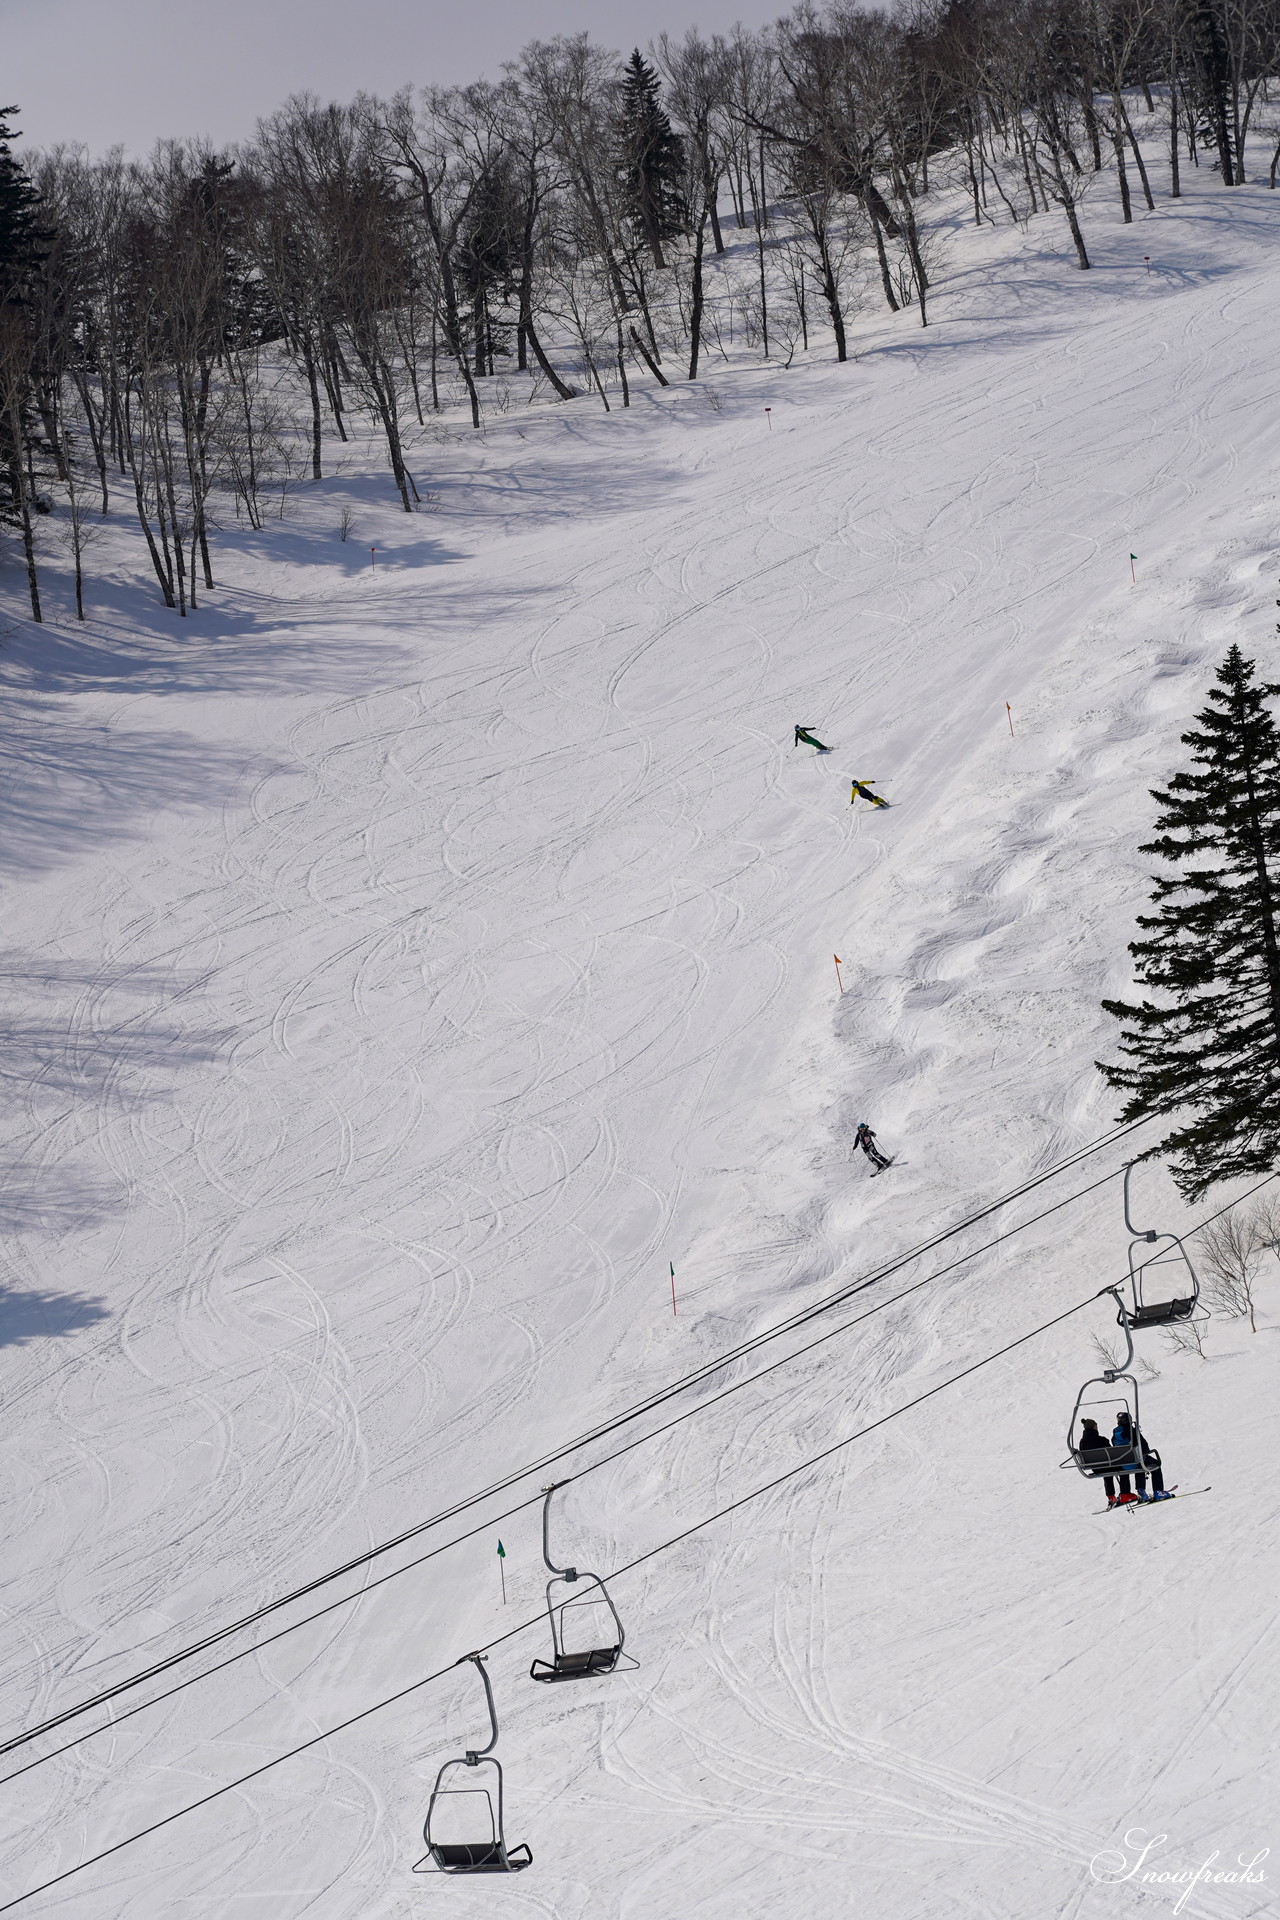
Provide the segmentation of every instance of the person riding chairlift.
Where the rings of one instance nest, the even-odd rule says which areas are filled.
[[[1111,1448],[1098,1429],[1096,1420],[1086,1417],[1082,1422],[1079,1450],[1082,1459],[1088,1464],[1100,1464],[1101,1460],[1109,1455]],[[1104,1487],[1109,1508],[1122,1504],[1134,1503],[1138,1497],[1131,1491],[1129,1474],[1122,1473],[1118,1475],[1119,1493],[1117,1497],[1116,1479],[1110,1474],[1104,1475]]]
[[[1161,1458],[1158,1452],[1149,1442],[1145,1433],[1141,1437],[1141,1455],[1140,1460],[1134,1445],[1134,1437],[1131,1414],[1126,1407],[1117,1411],[1116,1424],[1111,1445],[1132,1450],[1132,1463],[1137,1469],[1135,1477],[1138,1501],[1160,1500],[1172,1497],[1164,1488]],[[1146,1493],[1148,1475],[1142,1467],[1151,1468],[1151,1494]],[[1127,1490],[1127,1476],[1122,1476],[1123,1483]]]

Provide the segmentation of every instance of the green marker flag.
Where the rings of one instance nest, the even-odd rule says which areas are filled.
[[[505,1568],[504,1564],[506,1556],[503,1544],[499,1538],[497,1546],[497,1555],[499,1560],[502,1594],[502,1601],[505,1607],[506,1602],[505,1581]]]

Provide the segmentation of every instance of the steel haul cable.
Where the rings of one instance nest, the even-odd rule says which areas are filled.
[[[1021,1187],[1013,1188],[999,1200],[995,1200],[976,1213],[970,1213],[961,1221],[913,1248],[882,1265],[858,1281],[854,1281],[808,1307],[763,1332],[724,1354],[708,1361],[693,1373],[655,1392],[645,1400],[634,1405],[619,1415],[560,1447],[552,1453],[546,1453],[539,1459],[485,1488],[480,1492],[441,1510],[426,1521],[421,1521],[410,1528],[364,1553],[360,1553],[342,1565],[321,1574],[283,1596],[279,1596],[240,1619],[236,1620],[186,1647],[182,1647],[162,1661],[156,1661],[152,1667],[147,1667],[103,1690],[58,1713],[49,1716],[19,1734],[12,1734],[8,1740],[0,1741],[0,1757],[12,1753],[62,1726],[97,1707],[102,1707],[123,1693],[130,1692],[134,1686],[139,1686],[164,1674],[173,1668],[203,1653],[245,1630],[290,1605],[336,1580],[340,1580],[348,1572],[354,1572],[383,1555],[419,1536],[458,1517],[481,1503],[509,1490],[536,1473],[541,1473],[571,1453],[576,1453],[596,1440],[602,1440],[612,1432],[616,1432],[633,1421],[652,1411],[694,1386],[737,1361],[757,1352],[763,1346],[789,1332],[794,1332],[845,1302],[898,1271],[945,1242],[954,1238],[988,1217],[1034,1189],[1043,1185],[1091,1156],[1127,1133],[1131,1133],[1137,1125],[1142,1125],[1142,1121],[1135,1121],[1126,1127],[1121,1127],[1071,1154]],[[975,1248],[950,1265],[931,1275],[920,1284],[931,1284],[970,1260],[977,1260],[986,1252],[1015,1233],[1022,1233],[1028,1227],[1069,1205],[1117,1177],[1114,1173],[1107,1173],[1103,1179],[1069,1196],[1069,1200],[1060,1201],[1043,1213],[1039,1213],[1009,1229],[981,1248]],[[810,1342],[810,1346],[802,1348],[754,1375],[748,1375],[747,1379],[737,1380],[728,1388],[691,1408],[684,1417],[691,1417],[703,1409],[723,1399],[728,1392],[734,1392],[771,1372],[773,1368],[812,1350],[812,1346],[818,1346],[819,1342]],[[506,1519],[537,1503],[537,1496],[533,1496],[532,1500],[527,1500],[494,1517],[486,1517],[486,1527],[500,1519]],[[336,1605],[348,1605],[384,1582],[377,1580],[351,1594],[342,1597],[342,1601],[336,1601]],[[883,1302],[883,1306],[892,1306],[918,1289],[916,1285],[890,1300]],[[429,1553],[416,1561],[412,1561],[396,1572],[406,1572],[422,1563],[422,1559],[433,1559],[435,1553]],[[331,1609],[320,1609],[320,1613],[316,1613],[294,1623],[294,1626],[305,1626]],[[257,1642],[251,1647],[246,1647],[246,1653],[253,1653],[259,1646],[271,1644],[271,1639],[279,1636],[269,1636],[268,1642]],[[449,1542],[449,1546],[457,1546],[461,1540],[472,1538],[472,1534],[463,1534],[454,1542]],[[152,1705],[161,1699],[167,1699],[170,1693],[161,1693],[152,1701],[148,1701],[148,1705]],[[654,1429],[654,1434],[645,1434],[644,1438],[654,1438],[655,1432],[666,1432],[666,1426]],[[858,1321],[853,1321],[841,1329],[833,1329],[833,1333],[847,1330],[849,1325],[858,1325]],[[106,1721],[106,1726],[118,1726],[118,1719]],[[217,1672],[221,1667],[207,1668],[207,1672]],[[17,1778],[17,1774],[7,1774],[6,1780]],[[63,1747],[58,1747],[56,1754],[68,1750]],[[605,1458],[594,1465],[606,1465]],[[582,1471],[596,1471],[594,1466]],[[46,1755],[45,1759],[54,1759],[54,1755]],[[107,1728],[94,1728],[95,1733]],[[241,1655],[234,1655],[233,1659],[240,1659]],[[230,1665],[230,1661],[226,1661],[220,1665]],[[18,1772],[25,1772],[26,1768],[19,1768]],[[609,1460],[619,1455],[608,1455]],[[823,1334],[822,1338],[829,1338],[829,1334]],[[619,1452],[629,1452],[627,1447]],[[0,1780],[0,1786],[4,1786],[4,1780]],[[202,1673],[195,1678],[204,1678]],[[293,1628],[286,1628],[287,1633]],[[442,1548],[437,1551],[446,1551]]]
[[[1104,1135],[1027,1182],[912,1249],[713,1360],[604,1423],[480,1491],[285,1594],[194,1643],[0,1743],[0,1757],[10,1753],[185,1662],[347,1574],[356,1571],[399,1546],[493,1498],[597,1440],[602,1439],[772,1341],[803,1326],[884,1279],[1033,1190],[1146,1123],[1135,1122]],[[953,1266],[928,1277],[926,1284],[987,1251],[993,1246],[1116,1177],[1114,1172],[1068,1200],[997,1236],[997,1241],[962,1256]],[[535,1497],[496,1517],[504,1519],[537,1502]],[[723,1392],[689,1410],[689,1417],[725,1396]],[[337,1604],[347,1604],[371,1589],[366,1586]],[[762,1376],[758,1373],[732,1385],[730,1392]],[[318,1614],[296,1624],[305,1625]],[[265,1641],[245,1650],[252,1652]],[[484,1524],[495,1524],[492,1517]]]
[[[1103,1289],[857,1430],[633,1559],[612,1570],[606,1578],[615,1581],[838,1453],[1074,1316],[1111,1290]],[[460,1663],[455,1660],[205,1795],[0,1906],[0,1913],[12,1910],[28,1900],[249,1783],[268,1772],[446,1676]],[[476,1651],[487,1652],[544,1623],[546,1613],[542,1612],[493,1638]],[[1201,1228],[1214,1222],[1280,1176],[1273,1173],[1198,1224]],[[581,1478],[594,1467],[570,1478]]]
[[[1,1787],[104,1732],[114,1732],[127,1720],[274,1644],[342,1607],[355,1604],[388,1583],[541,1503],[541,1492],[497,1514],[490,1514],[477,1526],[246,1647],[64,1743],[0,1778]],[[874,1306],[718,1392],[567,1476],[562,1486],[581,1480],[717,1405],[721,1401],[814,1351],[818,1346],[865,1323],[875,1315],[911,1297],[1019,1232],[1076,1202],[1117,1176],[1112,1173],[955,1261]]]
[[[607,1579],[614,1582],[783,1485],[1032,1340],[1073,1316],[1098,1298],[1092,1295],[1051,1319],[808,1458],[609,1573]],[[459,1663],[456,1659],[246,1773],[230,1781],[8,1901],[0,1907],[0,1913],[10,1911],[29,1900],[230,1793],[239,1790],[265,1774],[447,1676]],[[475,1651],[485,1653],[544,1624],[546,1611],[542,1612],[493,1638]]]

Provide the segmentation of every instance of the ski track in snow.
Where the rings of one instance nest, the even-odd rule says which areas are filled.
[[[1091,208],[1098,271],[1076,276],[1049,229],[956,235],[934,327],[868,322],[855,365],[711,371],[725,407],[640,390],[630,415],[548,409],[418,454],[438,467],[447,513],[408,524],[391,513],[376,463],[358,501],[383,566],[371,576],[331,536],[343,482],[309,495],[294,526],[228,541],[224,586],[179,641],[129,593],[87,638],[24,632],[7,644],[13,842],[5,859],[9,1028],[0,1363],[7,1424],[4,1727],[41,1719],[407,1525],[859,1274],[1105,1130],[1111,1109],[1091,1062],[1113,1043],[1098,1000],[1123,986],[1154,783],[1233,637],[1273,676],[1280,444],[1273,366],[1276,196],[1204,182],[1125,231]],[[1209,1364],[1163,1354],[1143,1406],[1174,1473],[1215,1494],[1133,1524],[1088,1514],[1089,1488],[1055,1471],[1070,1403],[1110,1317],[1099,1307],[624,1578],[617,1595],[641,1670],[586,1689],[528,1687],[529,1637],[494,1654],[511,1840],[530,1839],[536,1867],[499,1888],[514,1920],[836,1913],[1104,1920],[1171,1909],[1169,1889],[1099,1885],[1088,1863],[1133,1828],[1169,1834],[1162,1865],[1269,1846],[1274,1787],[1275,1495],[1257,1470],[1276,1440],[1269,1304],[1256,1340],[1214,1321]],[[6,1787],[5,1894],[15,1893],[466,1651],[540,1604],[537,1513],[506,1522],[507,1611],[484,1536]],[[556,1520],[580,1565],[623,1563],[1117,1277],[1124,1246],[1113,1186],[566,1492]],[[437,1896],[465,1920],[491,1913],[495,1887],[412,1879],[429,1782],[481,1725],[469,1670],[73,1880],[28,1909],[70,1916],[406,1916]],[[1258,1890],[1200,1888],[1182,1911],[1217,1920],[1266,1911]],[[1001,1215],[1001,1230],[1120,1164],[1117,1149]],[[873,1189],[849,1145],[866,1117],[899,1161]],[[881,814],[848,805],[854,775],[888,794]],[[1149,1204],[1182,1217],[1166,1177],[1145,1168]],[[797,719],[833,745],[826,757],[788,746]]]

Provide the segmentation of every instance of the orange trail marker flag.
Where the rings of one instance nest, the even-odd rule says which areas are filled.
[[[1011,737],[1014,737],[1014,731],[1011,713],[1011,705],[1006,700],[1006,709]]]
[[[843,985],[840,970],[842,963],[838,955],[833,955],[837,974],[838,987],[841,995],[843,995]]]

